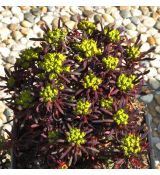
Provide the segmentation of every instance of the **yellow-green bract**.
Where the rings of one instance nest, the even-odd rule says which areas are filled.
[[[127,91],[133,88],[134,87],[134,83],[133,82],[136,78],[136,76],[134,75],[127,76],[126,74],[122,74],[118,77],[117,84],[118,88],[123,91]]]
[[[130,47],[132,46],[129,47],[126,49],[127,55],[128,56],[132,59],[134,59],[134,60],[138,58],[140,54],[140,49],[137,47],[132,47],[134,46]]]
[[[83,40],[80,44],[75,44],[75,48],[79,51],[83,53],[87,58],[91,58],[92,56],[101,54],[102,53],[101,49],[97,48],[97,42],[92,39],[87,39]]]
[[[84,20],[78,23],[78,29],[86,31],[87,34],[92,34],[95,29],[96,29],[96,25],[94,23]]]
[[[140,143],[140,139],[139,137],[132,134],[130,134],[128,135],[122,139],[122,143],[121,148],[124,152],[124,153],[126,156],[130,156],[130,155],[139,153],[141,150]]]
[[[20,105],[24,108],[27,108],[31,106],[33,101],[33,96],[31,95],[31,91],[29,90],[24,90],[18,95],[20,96],[16,99],[15,103],[16,101],[16,104]]]
[[[86,115],[90,113],[91,111],[90,112],[91,103],[90,102],[86,100],[87,101],[79,100],[77,103],[76,110],[76,114],[81,115]]]
[[[84,88],[92,88],[93,90],[97,90],[99,85],[102,83],[102,79],[101,78],[97,78],[93,73],[89,73],[89,75],[87,75],[84,79],[84,83],[83,84]]]
[[[113,98],[110,97],[106,99],[104,98],[101,99],[100,102],[102,108],[110,109],[112,106],[113,102]]]
[[[129,117],[127,113],[125,113],[124,109],[120,109],[116,112],[117,113],[113,115],[113,118],[115,122],[119,125],[122,124],[127,125],[128,123],[128,119]]]
[[[49,85],[45,85],[47,86],[45,87],[40,91],[40,95],[43,99],[46,103],[47,102],[55,100],[55,99],[58,94],[58,90],[54,88],[53,88],[51,84],[47,84]]]
[[[119,30],[115,29],[110,30],[107,28],[104,29],[104,34],[108,37],[111,42],[116,42],[120,41],[120,34]]]
[[[65,30],[57,28],[56,28],[52,30],[49,30],[47,34],[44,38],[48,43],[53,44],[56,46],[58,46],[59,42],[62,42],[65,38],[67,34],[67,32]]]
[[[71,128],[69,132],[67,132],[67,138],[68,142],[73,143],[77,145],[85,144],[86,141],[84,137],[85,137],[86,133],[85,135],[85,132],[81,132],[80,129],[76,128]]]
[[[106,58],[107,57],[103,57],[102,61],[104,64],[106,69],[113,70],[115,70],[119,62],[119,59],[115,57],[109,56]]]

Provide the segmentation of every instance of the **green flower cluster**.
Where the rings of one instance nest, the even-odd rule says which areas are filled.
[[[53,88],[51,84],[47,84],[49,85],[45,85],[47,86],[41,90],[40,95],[43,99],[45,102],[53,101],[56,97],[58,94],[58,90],[54,88]]]
[[[113,100],[114,99],[110,97],[107,99],[102,98],[100,101],[100,104],[102,108],[104,108],[108,109],[112,108]]]
[[[44,61],[43,61],[40,63],[39,64],[42,69],[46,72],[49,72],[50,74],[49,78],[52,79],[57,78],[58,75],[63,72],[70,71],[70,67],[65,67],[64,68],[63,63],[66,59],[66,56],[60,53],[49,53],[44,56]]]
[[[127,55],[132,59],[137,59],[139,57],[140,53],[140,49],[137,47],[131,47],[131,46],[127,48],[126,51]]]
[[[84,88],[92,88],[93,90],[97,90],[99,85],[102,83],[102,79],[101,78],[97,78],[93,73],[91,73],[85,77],[84,80],[84,85],[83,83]]]
[[[26,49],[19,54],[20,58],[19,60],[18,58],[16,63],[21,66],[25,69],[27,69],[30,65],[32,62],[30,61],[37,60],[39,56],[39,52],[41,51],[41,48],[37,47],[38,48],[31,48],[33,47]]]
[[[131,75],[128,77],[127,75],[123,74],[122,74],[118,77],[117,84],[118,88],[123,91],[127,91],[133,88],[134,84],[133,82],[136,78],[136,76],[135,75]]]
[[[54,29],[51,31],[50,29],[45,37],[44,35],[44,38],[47,42],[51,44],[55,44],[55,46],[59,46],[57,45],[64,40],[67,34],[67,32],[62,29],[56,28]]]
[[[78,55],[78,56],[75,57],[75,58],[78,62],[82,62],[83,60],[83,58],[82,57]]]
[[[119,62],[119,59],[115,57],[109,56],[106,58],[107,57],[103,57],[102,61],[104,64],[106,68],[106,69],[115,70]]]
[[[129,118],[128,114],[125,113],[124,109],[120,109],[116,112],[117,113],[113,115],[113,118],[115,122],[119,125],[122,124],[127,125],[128,123],[128,118]]]
[[[88,115],[91,111],[90,112],[91,103],[90,102],[86,100],[87,101],[79,100],[77,103],[76,110],[76,114],[81,115]]]
[[[23,90],[20,94],[18,98],[17,98],[15,102],[16,102],[16,104],[20,105],[24,108],[27,108],[31,106],[33,101],[33,96],[31,95],[31,91],[29,90]]]
[[[52,143],[59,138],[59,132],[57,131],[49,131],[48,134],[48,139],[49,143]]]
[[[77,145],[85,144],[86,140],[84,138],[86,134],[84,133],[86,132],[81,132],[80,129],[76,128],[71,128],[69,133],[68,131],[67,134],[67,138],[68,142],[73,143]]]
[[[92,56],[101,54],[102,53],[101,49],[97,48],[97,44],[96,41],[95,41],[92,39],[86,39],[82,41],[83,42],[79,44],[75,44],[75,48],[84,54],[87,58],[91,58]]]
[[[115,29],[109,30],[108,28],[104,28],[104,34],[108,37],[111,42],[116,42],[120,41],[120,34],[119,30]]]
[[[122,143],[121,147],[124,152],[124,153],[126,156],[130,156],[132,154],[136,154],[141,151],[140,142],[140,138],[132,134],[129,134],[129,135],[122,139]]]
[[[93,23],[86,20],[84,20],[78,23],[78,29],[86,31],[87,34],[92,34],[95,29],[96,29],[96,25]]]
[[[10,77],[7,81],[7,86],[10,88],[14,87],[16,81],[15,80],[13,77]]]

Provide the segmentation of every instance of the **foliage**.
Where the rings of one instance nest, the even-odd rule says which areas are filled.
[[[143,136],[146,134],[144,128],[144,119],[140,112],[141,112],[134,104],[136,94],[139,94],[143,83],[143,77],[148,71],[142,72],[138,70],[141,66],[140,61],[145,60],[152,60],[145,55],[155,50],[153,48],[146,52],[141,53],[139,49],[141,44],[138,36],[136,43],[134,43],[125,36],[125,32],[121,29],[110,25],[106,26],[100,30],[97,29],[96,24],[85,20],[86,21],[79,21],[78,29],[70,30],[64,27],[55,28],[52,30],[47,26],[42,27],[44,34],[44,38],[32,38],[32,40],[41,41],[41,47],[33,48],[28,48],[20,52],[20,57],[14,66],[14,70],[10,72],[6,70],[6,77],[1,77],[1,79],[6,81],[6,86],[0,87],[11,94],[11,98],[4,99],[10,108],[14,109],[15,117],[14,123],[15,129],[12,136],[12,148],[14,149],[17,168],[96,168],[98,165],[101,168],[109,167],[116,168],[143,168],[144,164],[139,165],[142,160],[142,154],[147,154],[147,139]]]

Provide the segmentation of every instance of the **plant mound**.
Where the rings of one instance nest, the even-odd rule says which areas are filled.
[[[13,109],[15,114],[13,131],[10,135],[16,168],[141,168],[145,167],[143,160],[144,155],[147,155],[147,142],[144,118],[142,111],[135,104],[136,95],[140,93],[143,82],[143,77],[148,71],[142,72],[139,70],[141,66],[140,61],[149,59],[146,55],[154,49],[141,53],[140,48],[141,44],[139,35],[136,42],[134,42],[127,38],[123,29],[114,27],[109,25],[101,28],[101,30],[97,30],[97,24],[84,20],[78,22],[77,28],[70,30],[65,27],[60,26],[51,30],[46,26],[41,27],[45,32],[43,38],[33,38],[31,39],[40,43],[40,47],[32,48],[28,48],[20,53],[14,66],[14,71],[6,71],[6,78],[0,77],[7,82],[4,89],[11,94],[11,98],[6,100],[9,106]]]

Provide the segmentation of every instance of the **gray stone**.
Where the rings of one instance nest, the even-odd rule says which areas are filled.
[[[160,86],[160,82],[155,79],[156,78],[151,77],[149,80],[149,83],[151,87],[155,90],[159,88]]]
[[[96,14],[95,16],[94,14],[94,21],[97,22],[101,20],[101,16]],[[73,21],[75,21],[74,19]]]
[[[160,94],[157,94],[157,92],[154,96],[156,100],[156,101],[160,106]]]
[[[32,23],[34,23],[35,16],[28,12],[29,13],[25,13],[24,15],[24,19]]]
[[[70,16],[66,15],[62,15],[64,16],[61,16],[63,22],[66,22],[70,20]]]
[[[143,21],[143,24],[148,28],[150,28],[154,26],[156,22],[153,18],[149,17],[145,17],[147,18]]]
[[[160,20],[158,20],[155,25],[154,27],[159,30],[160,30]]]
[[[156,106],[155,109],[160,115],[160,106]]]
[[[53,6],[47,6],[48,11],[52,12],[55,11],[55,7]]]
[[[148,68],[150,66],[148,61],[141,61],[140,63],[142,66],[143,64],[145,68]]]
[[[0,52],[3,57],[8,57],[10,53],[10,49],[6,47],[0,47]]]
[[[4,113],[4,115],[8,118],[13,116],[13,110],[12,110],[8,108],[6,108],[3,113]]]
[[[77,14],[73,15],[71,15],[71,20],[77,22],[78,20],[79,15]],[[98,16],[98,15],[97,14],[97,16]]]
[[[92,17],[94,13],[93,12],[93,11],[88,10],[84,10],[83,12],[83,16],[88,17]]]
[[[69,21],[64,24],[70,29],[73,29],[74,28],[76,23],[73,21]]]
[[[0,113],[3,113],[4,112],[6,107],[4,103],[1,101],[0,102]]]
[[[114,19],[111,15],[107,14],[104,14],[103,17],[106,22],[110,23],[114,23]]]
[[[157,130],[160,134],[160,123],[157,128]]]
[[[157,149],[160,150],[160,142],[156,144]]]
[[[152,67],[151,67],[147,70],[151,70],[150,71],[147,75],[149,77],[153,77],[157,75],[157,71],[156,68]]]
[[[131,15],[130,11],[126,10],[121,10],[120,13],[123,18],[127,18],[131,17]]]
[[[136,30],[136,26],[134,24],[130,23],[131,24],[126,25],[126,28],[130,30]]]
[[[139,18],[137,17],[131,17],[130,19],[133,24],[138,25],[140,22]]]
[[[35,16],[41,16],[40,11],[38,8],[33,8],[35,9],[31,9],[32,14]]]
[[[152,102],[153,98],[153,94],[149,94],[145,95],[140,97],[140,98],[143,102],[147,104]]]

